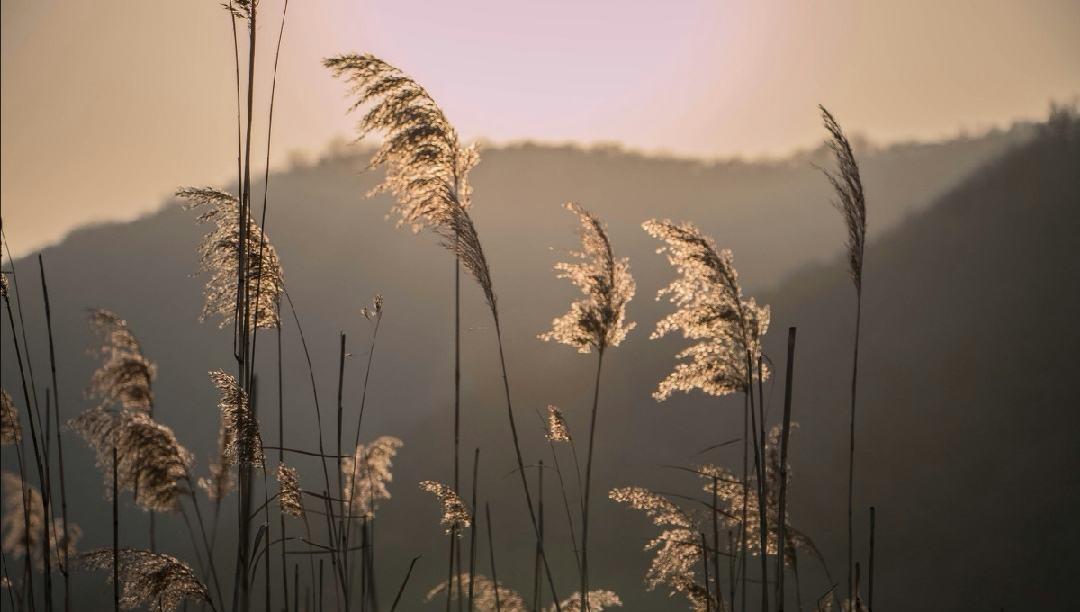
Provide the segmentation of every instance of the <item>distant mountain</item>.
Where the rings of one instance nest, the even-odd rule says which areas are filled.
[[[1080,199],[1080,139],[1071,123],[1064,134],[1033,136],[1033,127],[978,139],[868,151],[863,160],[874,238],[867,256],[857,503],[878,505],[880,516],[876,597],[892,606],[925,609],[1063,607],[1062,586],[1078,567],[1077,427],[1067,380],[1075,366],[1078,261],[1072,247]],[[510,375],[529,462],[550,458],[535,412],[552,402],[564,408],[574,432],[584,433],[595,358],[534,339],[566,307],[574,291],[549,271],[562,249],[574,247],[574,220],[557,205],[573,198],[608,220],[615,248],[629,258],[640,289],[630,313],[640,326],[606,363],[596,464],[595,585],[617,589],[630,610],[683,608],[682,600],[643,591],[641,580],[650,557],[640,549],[653,532],[639,514],[599,499],[603,490],[629,483],[692,494],[699,484],[664,465],[710,461],[735,465],[735,452],[696,454],[698,450],[741,433],[741,400],[683,396],[658,405],[649,396],[681,345],[677,337],[651,343],[647,332],[669,307],[650,298],[673,274],[638,225],[648,216],[695,220],[722,245],[732,247],[747,290],[774,307],[769,353],[782,362],[785,326],[800,327],[794,416],[803,425],[793,441],[793,520],[822,546],[835,577],[842,575],[846,466],[846,408],[853,296],[844,269],[835,262],[844,231],[812,162],[827,163],[821,151],[783,162],[707,164],[618,152],[527,146],[489,151],[475,173],[475,219],[492,266],[507,336]],[[406,441],[394,468],[393,498],[380,511],[378,542],[382,591],[394,588],[413,554],[424,554],[410,585],[411,602],[445,577],[445,546],[433,500],[414,485],[419,479],[450,479],[449,336],[452,260],[426,236],[412,237],[383,220],[387,199],[361,200],[378,177],[362,171],[362,156],[348,153],[272,176],[268,231],[278,250],[312,355],[323,411],[332,410],[336,388],[338,331],[349,335],[344,404],[354,427],[370,329],[358,310],[377,291],[386,297],[362,439],[390,433]],[[86,228],[44,253],[53,304],[63,411],[70,416],[86,405],[79,394],[94,366],[82,306],[108,307],[126,316],[161,369],[156,387],[159,415],[196,454],[202,471],[216,441],[216,398],[205,371],[230,365],[229,333],[197,322],[203,278],[192,277],[200,234],[191,214],[172,205],[136,222]],[[513,466],[490,323],[471,283],[465,286],[463,366],[464,448],[482,447],[480,496],[492,501],[499,545],[499,577],[526,593],[532,588],[531,539]],[[311,386],[292,315],[286,313],[284,337],[287,446],[315,448]],[[71,495],[79,501],[73,520],[89,527],[86,546],[107,544],[108,509],[90,453],[70,436]],[[16,261],[40,387],[46,369],[35,260]],[[266,439],[278,440],[272,335],[260,334],[260,402]],[[561,590],[573,591],[573,574],[554,478],[547,478],[548,514]],[[809,602],[826,588],[819,569],[804,561],[803,594]],[[145,544],[144,518],[125,507],[126,543]],[[18,385],[9,343],[3,343],[3,387]],[[320,488],[318,464],[297,459],[307,487]],[[106,595],[101,579],[78,577],[88,597]],[[186,556],[186,540],[177,534],[165,543]],[[769,413],[778,416],[780,388],[776,388]]]

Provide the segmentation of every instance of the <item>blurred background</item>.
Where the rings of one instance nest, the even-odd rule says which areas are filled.
[[[424,609],[423,594],[445,577],[446,544],[435,503],[416,482],[450,479],[450,365],[452,261],[427,235],[413,236],[385,219],[388,197],[363,198],[382,176],[365,168],[374,142],[356,142],[345,89],[319,65],[325,56],[353,51],[379,54],[427,86],[466,141],[483,141],[472,209],[503,310],[511,379],[528,462],[551,459],[537,411],[559,404],[579,439],[586,434],[594,358],[535,339],[577,294],[550,270],[576,243],[576,222],[559,205],[576,199],[607,222],[616,253],[628,257],[639,289],[628,313],[639,327],[606,359],[594,484],[593,586],[617,590],[629,610],[686,609],[685,600],[641,583],[652,554],[641,550],[657,530],[639,513],[602,499],[607,489],[634,484],[703,497],[700,480],[665,465],[739,465],[737,449],[701,450],[741,434],[742,399],[686,395],[658,404],[649,396],[685,344],[680,338],[647,339],[670,305],[652,299],[674,274],[639,224],[652,216],[692,221],[733,252],[745,292],[773,308],[765,352],[782,365],[787,326],[798,326],[790,521],[816,542],[828,566],[800,556],[801,590],[807,609],[845,569],[848,384],[854,297],[843,257],[844,229],[817,166],[830,164],[817,104],[826,104],[854,137],[868,197],[870,240],[866,257],[856,511],[857,557],[866,559],[867,507],[878,510],[876,601],[882,610],[1068,609],[1075,597],[1067,587],[1080,569],[1080,426],[1073,383],[1080,345],[1077,232],[1080,226],[1080,127],[1074,105],[1080,90],[1080,5],[1069,1],[907,3],[551,2],[539,5],[487,2],[294,2],[288,6],[275,109],[267,224],[308,342],[324,411],[336,391],[339,332],[347,335],[345,408],[355,420],[371,329],[359,310],[377,292],[387,299],[361,439],[391,434],[405,440],[378,523],[379,597],[390,599],[412,557],[422,554],[401,609]],[[2,0],[2,213],[7,244],[2,267],[17,283],[40,389],[48,367],[38,253],[48,274],[64,419],[93,404],[82,395],[96,363],[85,308],[103,306],[124,315],[158,367],[156,416],[194,453],[199,476],[216,452],[218,413],[207,370],[232,366],[230,333],[198,320],[205,277],[195,276],[202,227],[170,197],[179,186],[208,184],[235,191],[236,95],[230,20],[217,3],[40,2]],[[480,494],[494,507],[500,581],[531,595],[534,547],[513,466],[491,324],[471,281],[463,287],[463,449],[482,448]],[[87,531],[80,549],[109,545],[109,507],[91,451],[66,429],[72,519]],[[283,328],[287,445],[314,449],[313,402],[299,338],[290,313]],[[269,70],[283,4],[261,2],[254,159],[264,159]],[[551,555],[562,590],[573,591],[573,564],[553,478],[546,478]],[[79,572],[73,582],[88,610],[109,604],[104,575]],[[1,329],[2,383],[24,410],[7,324]],[[123,545],[145,546],[147,516],[125,497]],[[179,519],[159,518],[161,548],[190,557]],[[782,380],[767,387],[769,425],[780,419]],[[259,341],[264,384],[273,384],[273,343]],[[297,459],[305,487],[318,488],[318,464]],[[263,435],[277,440],[277,419],[264,419]],[[223,528],[220,547],[231,551],[233,536]]]

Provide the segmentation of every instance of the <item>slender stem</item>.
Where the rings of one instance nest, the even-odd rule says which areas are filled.
[[[27,407],[27,418],[30,428],[30,435],[42,498],[43,514],[50,516],[49,494],[47,473],[44,468],[38,441],[37,427],[35,423],[35,410],[31,409],[31,405],[36,405],[36,396],[31,404],[31,395],[27,385],[26,371],[30,370],[32,389],[33,380],[28,348],[25,337],[25,326],[23,326],[24,335],[22,349],[27,351],[26,370],[17,338],[13,312],[10,300],[5,294],[4,301],[7,308],[9,325],[12,332],[12,339],[15,350],[24,400]],[[45,540],[43,554],[45,565],[44,587],[45,589],[44,598],[46,610],[51,610],[51,574],[49,550],[47,539]],[[31,587],[31,603],[33,603],[32,592],[32,576],[29,580]],[[31,554],[31,547],[27,544],[27,555]],[[40,411],[36,412],[40,419]]]
[[[446,612],[450,612],[455,583],[454,576],[454,557],[455,543],[457,539],[457,531],[456,525],[451,527],[451,531],[449,535],[450,542],[449,555],[447,574],[447,591],[445,605]]]
[[[749,435],[750,393],[749,387],[744,397],[743,467],[742,473],[743,493],[742,514],[740,524],[741,572],[741,612],[746,612],[747,606],[747,586],[748,574],[747,570],[748,554],[748,524],[749,476],[748,470],[749,458],[748,441]]]
[[[700,538],[701,556],[703,565],[704,583],[706,594],[706,612],[711,612],[713,600],[709,585],[709,579],[710,573],[708,557],[709,558],[705,532],[700,532]]]
[[[859,343],[861,323],[861,289],[857,289],[856,294],[857,299],[851,387],[849,463],[847,522],[848,580],[849,592],[849,599],[854,600],[855,590],[853,572],[853,501],[854,479],[855,437],[855,426]]]
[[[715,475],[713,479],[711,513],[713,534],[713,544],[714,560],[713,565],[715,577],[715,589],[718,610],[724,610],[723,595],[721,587],[720,566],[719,537],[719,517],[717,504],[718,500],[718,490],[719,480]],[[708,579],[708,575],[706,575],[706,580]]]
[[[396,610],[410,578],[416,562],[422,557],[416,556],[411,561],[409,567],[396,595],[391,607],[391,612]]]
[[[283,371],[282,348],[282,337],[279,311],[279,323],[275,327],[276,334],[277,362],[278,421],[279,430],[278,443],[278,455],[279,465],[284,464],[284,452],[285,442],[284,433],[285,429],[283,395]],[[283,604],[285,612],[289,612],[289,598],[288,575],[286,560],[284,540],[287,537],[284,512],[279,512],[279,524],[282,542],[281,546],[282,580]]]
[[[460,496],[460,381],[461,374],[460,365],[460,270],[460,258],[458,254],[458,243],[460,239],[455,232],[454,296],[453,329],[454,334],[453,345],[453,404],[454,420],[453,427],[454,431],[453,458],[453,485],[455,493]],[[456,553],[455,560],[457,566],[458,610],[462,609],[463,599],[461,595],[462,586],[460,574],[461,562],[461,545],[456,541],[452,542],[451,555]],[[470,575],[470,584],[472,579]]]
[[[579,552],[577,548],[577,538],[574,527],[573,516],[571,512],[564,478],[558,461],[554,443],[549,440],[549,445],[552,455],[553,463],[559,482],[562,500],[568,522],[570,541],[578,573],[580,574],[581,570],[581,564]]]
[[[875,561],[875,545],[876,523],[876,507],[870,506],[870,541],[869,556],[868,579],[868,612],[873,612],[874,577]]]
[[[496,608],[496,612],[501,612],[501,605],[499,587],[497,576],[494,542],[491,512],[489,503],[485,503],[485,514],[487,531],[491,573],[494,590]]]
[[[782,427],[780,457],[780,483],[777,518],[778,524],[777,594],[778,612],[783,612],[785,603],[784,580],[786,532],[787,521],[786,517],[787,505],[787,460],[788,454],[792,404],[794,363],[796,338],[796,327],[790,327],[788,331],[788,338],[783,423]]]
[[[118,529],[119,523],[118,480],[118,458],[117,447],[113,443],[112,452],[112,536],[113,558],[113,588],[114,608],[115,612],[120,612],[120,590],[119,567],[119,542]]]
[[[470,531],[469,575],[468,594],[468,608],[469,612],[473,612],[474,608],[474,585],[476,554],[477,528],[474,519],[474,523]],[[474,452],[474,459],[472,483],[472,488],[471,507],[475,513],[477,507],[478,497],[478,474],[480,449],[478,446]]]
[[[561,612],[561,605],[556,591],[552,573],[546,557],[543,553],[543,545],[540,540],[539,527],[529,488],[512,406],[509,381],[501,332],[501,326],[497,311],[493,304],[491,309],[495,327],[501,368],[508,416],[519,474],[524,492],[527,506],[536,539],[541,549],[545,571],[555,607],[557,612]]]
[[[589,590],[588,569],[588,543],[591,479],[594,450],[595,433],[598,413],[600,388],[603,360],[605,346],[599,346],[598,351],[598,356],[589,434],[585,473],[585,481],[583,497],[580,596],[580,604],[579,609],[587,612],[589,608],[588,594]]]
[[[70,568],[68,552],[68,544],[70,540],[70,535],[67,508],[63,445],[60,433],[60,398],[58,388],[54,338],[51,313],[51,305],[43,262],[43,258],[40,253],[38,257],[49,345],[49,354],[53,404],[56,422],[56,438],[59,467],[60,496],[61,500],[61,514],[63,525],[63,545],[59,548],[63,560],[61,570],[64,580],[64,612],[70,611]]]
[[[533,610],[540,610],[542,605],[541,582],[541,557],[540,546],[538,545],[535,550],[534,569],[533,604]],[[544,466],[543,460],[540,460],[537,468],[538,482],[538,517],[540,524],[540,539],[543,540],[544,534],[544,504],[543,500],[544,490],[543,478]]]
[[[754,407],[753,388],[753,365],[750,352],[747,351],[748,392],[750,393],[750,404],[751,426],[754,431],[753,441],[754,462],[757,478],[757,506],[759,517],[759,556],[762,573],[761,582],[761,610],[764,612],[768,610],[768,578],[767,543],[768,537],[766,512],[767,498],[765,486],[766,473],[764,463],[764,449],[758,434],[759,428]],[[763,401],[759,394],[758,403]]]

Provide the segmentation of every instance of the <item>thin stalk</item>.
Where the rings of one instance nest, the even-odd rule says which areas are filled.
[[[21,597],[28,602],[31,610],[36,610],[33,586],[33,578],[30,560],[31,543],[30,502],[29,491],[26,476],[26,469],[23,457],[26,445],[24,436],[20,444],[16,446],[16,454],[20,476],[21,498],[23,503],[24,545],[27,552],[23,562],[23,576],[22,585],[24,592]]]
[[[787,357],[783,419],[781,439],[780,474],[780,484],[778,504],[778,550],[777,573],[777,593],[778,611],[783,612],[785,603],[784,580],[786,532],[787,488],[787,463],[791,417],[795,350],[796,340],[796,327],[789,327],[788,335]]]
[[[63,560],[61,570],[64,580],[64,612],[70,611],[70,568],[68,555],[69,527],[67,508],[63,444],[60,432],[60,398],[58,390],[54,337],[52,324],[51,305],[43,262],[43,258],[40,253],[38,257],[46,320],[49,348],[49,354],[53,404],[57,426],[56,431],[56,438],[59,467],[59,474],[61,505],[61,514],[64,530],[64,545],[60,547]]]
[[[112,448],[112,535],[113,557],[113,588],[114,608],[115,612],[120,612],[120,590],[119,567],[119,538],[118,534],[119,524],[118,477],[118,455],[115,443]]]
[[[337,482],[339,494],[343,497],[344,483],[342,471],[343,461],[341,457],[343,453],[342,440],[344,407],[343,402],[344,372],[346,351],[346,334],[342,332],[340,336],[338,381],[337,390],[337,402],[336,443],[337,453],[339,457],[337,461]],[[348,521],[345,517],[351,513],[351,509],[345,508],[345,502],[343,499],[340,503],[340,524],[338,530],[341,547],[347,550],[349,543],[343,539],[347,537],[346,525]],[[345,576],[349,576],[349,555],[342,553],[342,563]],[[350,601],[348,596],[349,590],[348,579],[343,579],[342,584],[343,595],[346,601]],[[338,538],[333,541],[338,542]]]
[[[540,587],[541,583],[541,557],[540,546],[538,545],[535,550],[534,569],[533,610],[541,610],[542,598]],[[544,491],[543,478],[544,465],[543,460],[540,460],[537,468],[538,480],[538,516],[540,524],[540,538],[542,543],[544,535],[544,508],[543,495]]]
[[[579,552],[577,548],[577,538],[574,527],[574,523],[571,512],[564,478],[558,461],[554,443],[549,440],[549,446],[551,450],[554,467],[559,480],[560,490],[564,508],[568,522],[570,540],[578,574],[581,570],[581,564]]]
[[[17,339],[12,306],[9,298],[4,295],[4,301],[7,307],[9,325],[12,332],[13,345],[15,350],[24,400],[27,406],[27,418],[30,428],[30,435],[42,498],[43,512],[48,517],[50,513],[48,479],[43,463],[39,446],[37,428],[34,417],[35,411],[30,409],[30,405],[36,405],[36,396],[31,404],[31,394],[28,388],[26,373],[19,344]],[[46,610],[51,610],[51,567],[49,546],[46,538],[43,548],[43,556],[45,564],[44,587],[44,599]],[[24,334],[23,339],[23,349],[27,351],[26,369],[31,369],[28,348]],[[31,548],[27,545],[27,555],[31,554]],[[31,370],[31,387],[33,382]],[[32,586],[32,577],[29,582]],[[25,325],[23,330],[25,335]]]
[[[602,344],[598,349],[598,356],[589,434],[589,443],[587,451],[583,500],[581,561],[580,602],[580,610],[588,612],[589,608],[588,594],[589,590],[588,569],[588,541],[589,529],[591,477],[594,452],[595,433],[598,413],[600,388],[603,360],[605,348]]]
[[[453,412],[453,487],[456,494],[460,495],[460,356],[460,257],[458,253],[459,236],[455,233],[454,254],[455,252],[454,269],[453,339],[453,379],[452,384]],[[451,556],[457,547],[456,542],[451,541]],[[460,550],[456,558],[457,565],[460,570]],[[461,586],[460,579],[458,584],[460,605],[460,596]],[[452,590],[448,584],[448,592]]]
[[[561,612],[561,607],[558,595],[556,591],[552,573],[546,557],[543,553],[543,546],[539,536],[539,528],[530,490],[529,488],[512,406],[509,381],[501,332],[501,326],[497,311],[493,304],[491,309],[495,327],[501,368],[509,422],[511,430],[518,470],[524,492],[529,513],[535,536],[541,549],[545,571],[555,607],[557,612]]]
[[[757,476],[759,527],[759,555],[762,573],[761,582],[761,608],[763,612],[768,610],[768,592],[767,527],[766,508],[767,500],[765,486],[765,474],[763,441],[759,439],[758,433],[759,427],[754,407],[753,391],[753,366],[750,352],[747,350],[748,386],[750,394],[750,404],[751,426],[754,431],[753,445],[755,469]],[[763,401],[759,394],[758,403]]]
[[[714,476],[713,481],[711,510],[714,560],[713,564],[715,576],[715,591],[719,611],[724,609],[723,600],[723,595],[721,587],[720,566],[719,537],[719,519],[717,503],[718,501],[718,478]],[[708,573],[705,578],[708,579]]]
[[[743,494],[742,515],[740,525],[741,533],[740,537],[741,559],[741,612],[746,612],[747,606],[747,585],[748,532],[748,498],[749,492],[748,467],[749,459],[748,440],[749,436],[750,394],[748,390],[744,396],[744,422],[743,445],[743,468],[742,472]]]
[[[855,424],[859,346],[861,322],[861,288],[857,288],[856,318],[855,325],[851,387],[849,463],[847,522],[847,536],[849,600],[854,598],[854,579],[852,574],[853,554],[853,501],[854,479],[855,437]]]
[[[410,578],[416,562],[422,557],[416,556],[411,561],[409,567],[396,595],[391,607],[391,612],[396,610]]]
[[[700,532],[701,548],[701,556],[703,565],[704,577],[704,582],[706,594],[706,612],[711,612],[712,608],[712,594],[709,587],[709,578],[710,574],[706,536],[704,532]]]
[[[496,565],[494,542],[490,503],[485,503],[485,512],[490,562],[490,567],[495,594],[496,612],[501,612],[501,604],[498,584]]]
[[[475,520],[473,526],[470,530],[469,576],[468,595],[468,608],[469,612],[473,612],[474,608],[474,585],[476,554],[476,546],[477,540]],[[472,486],[471,508],[475,511],[477,507],[478,497],[478,474],[480,450],[478,446],[474,452],[474,458]]]
[[[282,347],[282,338],[279,311],[279,322],[276,327],[277,369],[278,415],[279,434],[278,439],[279,444],[278,455],[279,464],[284,463],[284,453],[285,441],[284,434],[285,428],[283,398],[283,370]],[[285,522],[285,513],[279,511],[279,521],[282,541],[281,548],[282,580],[283,603],[285,612],[289,612],[289,589],[284,540],[287,536]]]
[[[868,577],[868,611],[873,612],[874,577],[875,561],[875,545],[876,523],[876,507],[870,506],[870,539]]]
[[[454,544],[457,538],[457,532],[456,525],[451,528],[449,536],[450,540],[449,558],[447,572],[447,589],[445,605],[446,612],[450,612],[454,589],[455,582],[454,577],[454,551],[455,549]]]

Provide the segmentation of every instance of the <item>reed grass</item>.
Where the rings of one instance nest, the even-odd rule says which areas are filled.
[[[828,144],[837,167],[836,171],[821,169],[833,189],[835,196],[833,204],[843,218],[847,232],[846,248],[849,272],[856,292],[856,305],[850,399],[848,499],[847,516],[848,588],[848,599],[853,599],[855,590],[853,572],[853,514],[856,404],[861,323],[863,267],[866,236],[866,202],[859,167],[850,142],[834,116],[823,106],[819,106],[825,128],[830,137]]]

